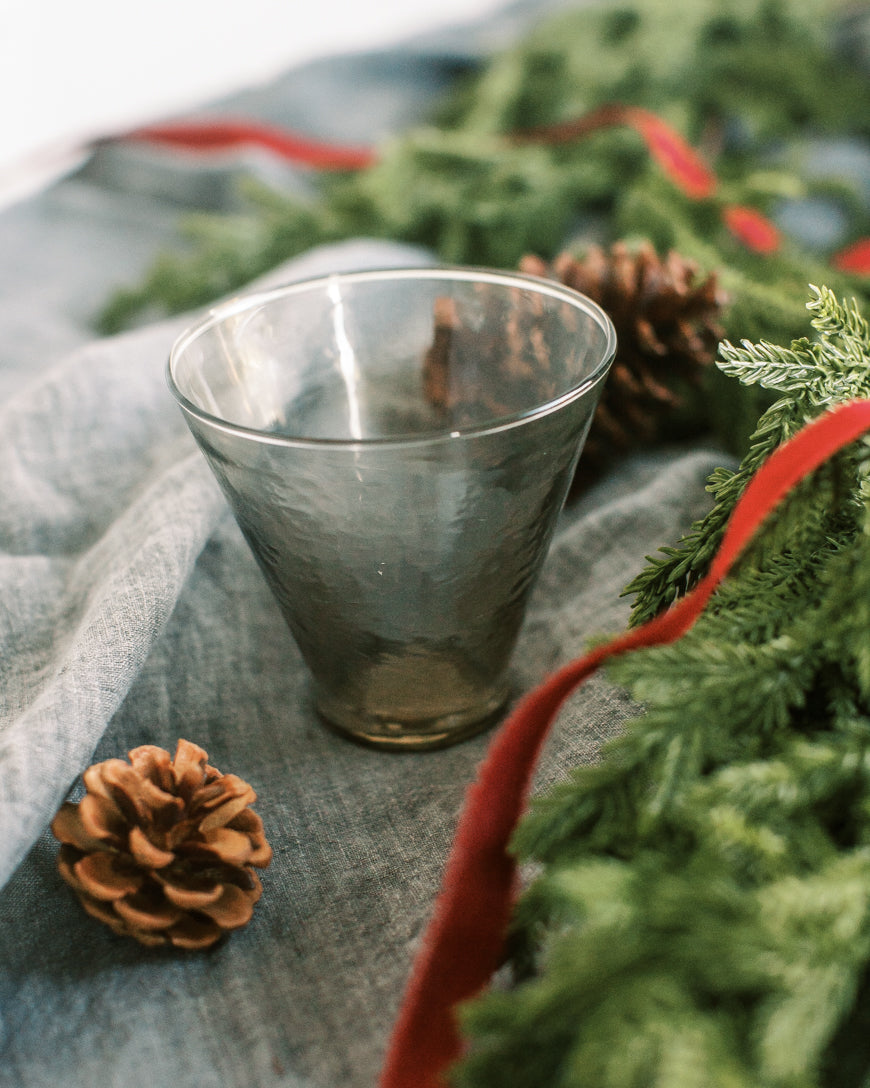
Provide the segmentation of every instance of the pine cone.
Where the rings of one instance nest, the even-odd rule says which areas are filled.
[[[549,400],[556,392],[547,345],[539,329],[540,314],[514,307],[510,298],[492,295],[484,290],[480,294],[478,312],[461,312],[456,300],[449,297],[436,297],[433,310],[433,336],[423,361],[422,377],[424,395],[432,406],[451,420],[452,426],[465,426],[511,414],[532,404]]]
[[[551,265],[531,254],[519,264],[523,272],[555,279],[593,299],[609,314],[617,333],[617,353],[597,409],[580,464],[580,474],[575,479],[575,490],[589,483],[616,454],[660,440],[666,434],[678,410],[684,406],[688,390],[699,385],[704,371],[711,363],[723,331],[717,322],[725,301],[714,273],[697,283],[698,266],[672,251],[662,260],[648,242],[633,250],[624,243],[615,243],[607,254],[600,247],[590,246],[582,259],[563,252]]]
[[[207,754],[195,744],[180,739],[173,760],[166,750],[147,744],[129,752],[129,762],[116,758],[92,765],[83,775],[87,793],[79,803],[64,803],[52,822],[52,831],[62,844],[57,860],[60,875],[73,888],[86,911],[119,934],[132,936],[144,945],[199,949],[213,945],[226,932],[247,924],[263,888],[253,868],[266,868],[272,858],[260,818],[248,807],[257,797],[252,787],[235,775],[224,775],[207,763]]]

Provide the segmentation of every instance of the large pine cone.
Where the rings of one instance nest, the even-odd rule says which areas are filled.
[[[712,362],[723,331],[718,322],[725,300],[714,273],[700,279],[696,264],[672,251],[661,259],[648,241],[633,249],[619,241],[607,252],[593,244],[581,258],[563,252],[551,265],[533,254],[523,258],[520,267],[523,272],[555,279],[595,300],[610,316],[617,334],[617,353],[599,403],[581,460],[577,486],[586,483],[609,463],[614,454],[661,440],[668,432],[691,390],[699,386],[703,373]]]
[[[129,761],[111,759],[91,766],[83,775],[87,793],[78,804],[65,802],[52,822],[52,832],[62,842],[57,865],[64,880],[73,888],[87,912],[120,934],[129,935],[146,945],[199,949],[213,945],[226,932],[247,924],[263,888],[253,868],[266,868],[272,858],[260,818],[248,807],[257,798],[253,788],[236,775],[224,775],[208,764],[207,754],[195,744],[180,739],[173,760],[166,750],[146,744],[129,752]]]

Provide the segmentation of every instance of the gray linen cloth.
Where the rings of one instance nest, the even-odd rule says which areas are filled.
[[[486,735],[443,752],[396,756],[358,748],[321,727],[307,705],[302,662],[258,571],[163,383],[164,358],[177,321],[85,347],[7,403],[0,428],[2,735],[0,799],[4,877],[37,840],[0,895],[0,1085],[308,1085],[327,1088],[373,1085],[418,935],[428,916],[466,786],[489,742]],[[56,845],[43,827],[74,777],[90,762],[151,742],[172,749],[179,735],[205,746],[214,764],[252,782],[276,857],[264,876],[265,894],[249,927],[207,956],[155,953],[116,937],[84,915],[53,869]],[[617,595],[651,549],[676,536],[705,505],[702,482],[717,460],[713,453],[702,451],[637,459],[606,480],[566,515],[537,588],[515,659],[515,688],[526,689],[582,649],[588,636],[622,628],[628,605]],[[631,709],[622,694],[597,677],[568,705],[550,740],[538,774],[540,788],[594,757]],[[325,265],[393,263],[402,255],[393,246],[362,244],[321,252],[283,270],[284,279]]]
[[[175,215],[158,196],[110,189],[104,177],[85,174],[0,217],[0,885],[0,1084],[4,1088],[287,1086],[294,1088],[365,1088],[374,1084],[418,939],[431,910],[465,790],[490,740],[486,735],[441,752],[394,755],[359,748],[323,728],[308,706],[303,665],[268,590],[164,385],[168,347],[190,315],[98,342],[87,331],[87,318],[110,285],[138,271],[172,231]],[[275,855],[252,924],[206,955],[154,952],[117,937],[85,915],[55,871],[56,846],[46,824],[87,764],[150,742],[173,750],[179,736],[201,743],[216,766],[252,782]],[[624,463],[566,512],[532,602],[512,668],[517,693],[582,651],[588,637],[622,629],[629,607],[618,593],[658,545],[673,541],[707,505],[703,482],[720,457],[708,449],[659,451]],[[580,763],[591,761],[633,710],[624,694],[597,676],[570,701],[553,730],[537,773],[542,790]],[[360,240],[313,252],[277,270],[270,280],[281,281],[341,268],[416,263],[432,259],[416,249]],[[331,114],[322,68],[317,98]],[[335,69],[336,80],[352,78],[353,64]]]

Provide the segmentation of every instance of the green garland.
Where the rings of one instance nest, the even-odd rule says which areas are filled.
[[[837,1088],[870,1084],[870,709],[870,452],[862,441],[819,470],[790,496],[689,633],[673,645],[628,654],[608,671],[645,709],[595,766],[578,769],[569,781],[536,801],[515,835],[514,849],[541,868],[515,911],[515,964],[522,981],[512,988],[489,994],[464,1007],[462,1021],[472,1047],[454,1077],[461,1088],[702,1088]],[[827,406],[870,393],[870,327],[858,310],[823,288],[810,304],[815,340],[799,339],[788,350],[765,343],[724,347],[723,370],[742,382],[762,382],[779,397],[758,423],[750,451],[738,471],[716,473],[711,484],[718,503],[706,520],[635,582],[639,618],[655,610],[705,567],[721,535],[721,526],[754,469],[768,452]]]
[[[760,386],[778,398],[762,416],[749,443],[749,448],[736,472],[722,468],[712,476],[708,488],[715,500],[713,508],[676,547],[663,549],[661,555],[627,587],[625,593],[636,597],[632,614],[633,623],[643,623],[691,588],[705,571],[720,542],[733,506],[749,479],[777,446],[798,432],[825,404],[870,395],[870,352],[866,345],[866,326],[856,311],[837,309],[831,289],[825,288],[808,308],[814,314],[813,324],[820,334],[819,341],[796,340],[788,350],[767,342],[737,348],[726,342],[721,347],[720,371],[747,386]],[[836,337],[846,335],[846,348],[839,348]]]
[[[384,143],[374,166],[354,174],[321,178],[314,198],[306,203],[251,181],[243,187],[244,209],[235,215],[199,214],[187,222],[188,248],[161,257],[139,285],[117,291],[99,318],[102,331],[113,332],[156,311],[179,311],[214,300],[312,245],[353,236],[383,237],[427,245],[445,261],[511,267],[528,251],[550,258],[566,244],[581,248],[587,241],[650,236],[660,251],[672,248],[697,259],[703,271],[717,270],[733,302],[726,316],[727,335],[787,341],[807,330],[803,308],[807,281],[825,282],[841,293],[867,298],[867,279],[837,275],[827,265],[828,253],[814,254],[792,244],[773,256],[758,256],[737,243],[723,227],[714,201],[690,202],[660,174],[636,133],[617,129],[601,131],[571,145],[524,145],[511,138],[516,131],[576,117],[607,102],[625,102],[658,112],[713,162],[727,198],[770,212],[782,201],[822,191],[835,196],[848,220],[850,240],[870,232],[870,212],[856,185],[803,178],[792,162],[805,138],[839,135],[865,140],[870,133],[866,75],[836,54],[832,41],[837,23],[823,0],[691,0],[636,0],[631,5],[589,4],[545,21],[514,48],[493,58],[471,82],[455,88],[434,119]]]

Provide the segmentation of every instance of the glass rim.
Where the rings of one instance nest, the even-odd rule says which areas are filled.
[[[473,266],[439,264],[430,266],[397,267],[339,271],[240,294],[215,305],[177,337],[170,349],[165,374],[171,394],[184,412],[210,427],[264,444],[288,447],[341,449],[430,445],[505,431],[551,414],[586,394],[606,375],[616,352],[616,333],[612,321],[600,305],[587,296],[555,280],[520,272]],[[381,280],[411,280],[416,279],[489,283],[497,286],[525,288],[569,304],[593,320],[604,334],[601,357],[588,375],[558,395],[528,408],[461,426],[399,435],[348,438],[309,437],[278,434],[232,422],[206,410],[187,397],[176,381],[174,370],[187,347],[227,319],[286,297],[326,288],[335,283],[360,283]]]

